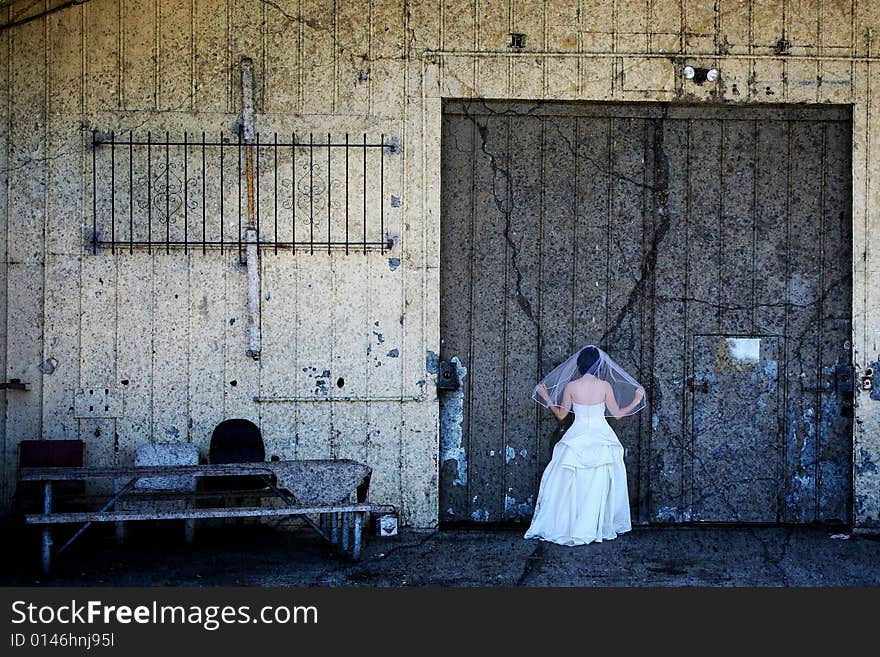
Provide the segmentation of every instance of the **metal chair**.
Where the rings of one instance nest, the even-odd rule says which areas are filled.
[[[209,463],[213,464],[258,462],[265,461],[265,447],[260,430],[252,421],[236,418],[221,421],[213,430],[209,449]],[[267,487],[267,479],[259,476],[237,477],[202,477],[203,490],[259,490]]]

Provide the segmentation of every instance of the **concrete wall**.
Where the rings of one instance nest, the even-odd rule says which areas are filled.
[[[438,350],[440,111],[442,97],[737,102],[831,102],[853,104],[854,359],[862,367],[880,361],[880,320],[872,278],[880,263],[871,230],[878,221],[879,118],[873,107],[880,81],[877,35],[880,31],[880,4],[867,0],[639,0],[489,0],[257,1],[91,0],[0,32],[0,99],[8,120],[2,123],[2,277],[0,291],[6,348],[0,351],[7,377],[32,382],[32,390],[5,393],[3,504],[13,492],[17,442],[24,438],[84,438],[90,463],[131,463],[135,444],[150,440],[192,441],[204,447],[217,420],[235,415],[259,422],[270,453],[285,457],[351,457],[364,459],[375,468],[373,499],[401,504],[405,522],[426,528],[437,521],[437,407],[431,361]],[[86,254],[84,238],[89,212],[89,130],[198,131],[233,127],[239,108],[238,63],[242,55],[253,58],[258,76],[257,125],[260,131],[383,133],[396,137],[404,148],[387,172],[386,193],[402,200],[385,214],[389,231],[401,236],[395,254],[263,256],[263,359],[247,358],[246,277],[234,254]],[[880,528],[880,404],[866,394],[860,395],[855,440],[855,517],[860,528]],[[124,416],[117,418],[75,418],[73,389],[92,386],[124,391]],[[684,63],[716,66],[722,73],[717,84],[694,85],[679,74]],[[27,2],[1,9],[4,23],[43,12],[61,2]],[[314,393],[315,372],[345,377],[345,392]],[[523,51],[509,49],[511,31],[527,34]],[[283,397],[297,402],[255,402],[254,397]]]

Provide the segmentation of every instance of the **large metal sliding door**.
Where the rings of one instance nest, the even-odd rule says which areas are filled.
[[[625,448],[634,521],[810,522],[816,520],[850,521],[851,471],[850,317],[851,313],[850,112],[836,107],[681,107],[652,104],[448,102],[444,108],[441,240],[441,360],[460,360],[461,387],[441,393],[441,519],[479,521],[526,520],[532,512],[540,475],[564,426],[528,399],[532,384],[580,345],[597,342],[643,381],[651,399],[647,411],[614,424]]]

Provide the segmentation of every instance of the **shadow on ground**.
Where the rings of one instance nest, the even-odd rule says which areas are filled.
[[[39,572],[39,534],[30,528],[6,527],[8,556],[0,571],[0,585],[119,586],[370,586],[374,587],[439,586],[880,586],[880,539],[870,536],[831,538],[833,531],[817,527],[638,527],[614,540],[571,548],[523,538],[520,529],[424,531],[405,530],[395,538],[369,538],[359,563],[335,555],[306,528],[298,525],[275,526],[254,522],[228,526],[200,527],[194,545],[184,543],[182,526],[171,523],[154,526],[132,523],[127,544],[118,546],[109,527],[95,527],[55,560],[53,576],[44,579]],[[73,528],[59,529],[55,546],[61,545]]]

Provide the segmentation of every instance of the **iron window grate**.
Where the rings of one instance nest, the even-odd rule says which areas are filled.
[[[141,138],[130,132],[121,139],[114,133],[92,132],[92,226],[86,241],[91,254],[108,248],[112,253],[137,250],[189,250],[237,249],[241,254],[246,247],[245,231],[252,219],[258,248],[278,252],[357,251],[392,249],[394,243],[385,232],[385,158],[398,152],[398,143],[382,134],[378,142],[370,142],[366,133],[353,141],[347,132],[342,139],[310,133],[307,139],[295,133],[281,137],[275,132],[270,142],[261,141],[259,133],[251,144],[242,140],[242,136],[225,133],[209,138],[205,132],[195,135],[185,132],[176,140],[166,131],[159,140],[151,131]]]

